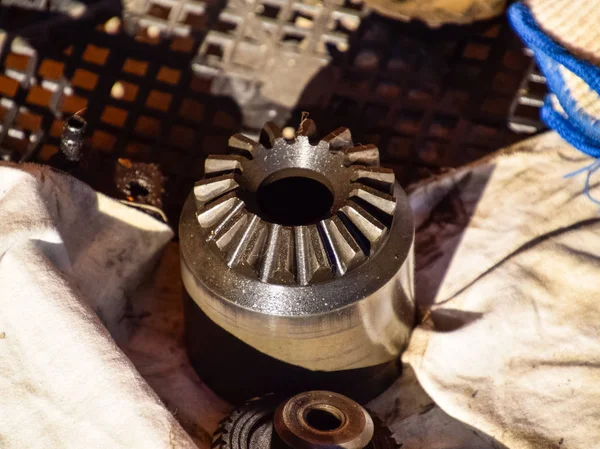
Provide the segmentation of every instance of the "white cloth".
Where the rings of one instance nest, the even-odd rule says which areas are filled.
[[[1,449],[24,448],[194,448],[193,442],[120,350],[101,322],[116,333],[128,307],[128,298],[145,270],[155,261],[159,251],[173,235],[169,228],[148,216],[98,194],[80,182],[48,168],[30,165],[15,166],[0,164],[0,445]]]
[[[590,159],[571,147],[551,132],[515,146],[491,158],[461,169],[418,187],[410,194],[417,221],[417,295],[423,320],[414,333],[403,359],[412,365],[421,384],[438,405],[450,415],[480,430],[511,449],[600,447],[600,296],[596,285],[600,275],[600,216],[598,207],[582,194],[582,182],[576,179],[564,179],[564,175],[589,163]],[[598,196],[598,177],[591,182],[591,193]]]
[[[600,66],[600,30],[598,26],[600,19],[600,3],[596,0],[526,0],[525,2],[530,8],[539,26],[551,37],[570,52],[580,59],[589,61],[596,66]]]

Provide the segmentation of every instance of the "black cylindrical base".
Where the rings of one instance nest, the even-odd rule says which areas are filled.
[[[224,399],[234,404],[239,404],[248,399],[271,393],[291,395],[310,390],[328,390],[342,394],[362,404],[367,402],[381,393],[400,375],[401,365],[396,361],[365,368],[331,372],[315,371],[289,364],[269,356],[257,350],[226,331],[209,319],[188,294],[184,292],[185,329],[187,350],[193,367],[206,385]]]

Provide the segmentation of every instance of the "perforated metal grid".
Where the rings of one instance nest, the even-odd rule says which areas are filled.
[[[193,0],[125,0],[123,15],[127,29],[134,34],[142,30],[150,28],[150,34],[160,34],[164,37],[173,36],[190,36],[196,31],[204,28],[207,15],[207,8],[211,4],[206,2]]]
[[[348,39],[350,34],[359,27],[364,8],[360,0],[334,0],[312,1],[277,0],[229,0],[224,10],[220,13],[216,26],[209,31],[193,64],[194,71],[201,76],[213,77],[213,93],[222,94],[233,93],[242,107],[245,128],[258,129],[266,120],[274,120],[281,125],[289,118],[289,114],[311,78],[331,61],[332,55],[346,52],[349,48]]]
[[[526,134],[532,134],[547,128],[540,118],[540,110],[544,104],[544,100],[548,91],[545,78],[533,60],[532,60],[529,67],[513,100],[509,113],[509,128],[515,132]],[[532,56],[529,50],[525,53]]]
[[[0,75],[0,91],[3,95],[0,99],[0,146],[17,154],[16,158],[20,160],[28,160],[34,155],[44,136],[44,123],[62,115],[63,98],[65,94],[72,94],[72,89],[68,80],[53,67],[50,61],[40,63],[37,51],[22,39],[16,38],[10,44],[10,51],[2,60],[4,68],[4,75]],[[38,91],[43,91],[45,100],[43,104],[29,98]]]
[[[417,24],[403,24],[378,17],[370,19],[356,36],[339,81],[328,90],[322,89],[320,102],[316,107],[306,108],[321,127],[334,127],[341,124],[352,127],[358,141],[377,144],[381,151],[383,163],[394,167],[401,182],[407,184],[446,167],[454,167],[473,160],[519,139],[518,135],[507,128],[507,117],[510,105],[530,60],[523,52],[521,44],[503,17],[468,27],[449,27],[439,30],[431,30]]]
[[[205,37],[209,31],[218,31],[226,10],[224,3],[194,3],[165,0],[143,0],[136,8],[125,4],[126,29],[109,35],[103,25],[93,26],[88,22],[64,32],[56,28],[32,50],[22,51],[12,45],[14,33],[6,36],[5,49],[0,60],[0,90],[3,130],[0,146],[37,162],[48,162],[57,151],[63,117],[85,108],[90,146],[108,158],[126,157],[136,161],[159,163],[167,177],[165,206],[171,219],[176,220],[183,200],[203,171],[205,154],[225,152],[228,136],[242,128],[242,113],[233,98],[214,94],[214,77],[196,77],[189,68],[209,53]],[[380,148],[383,164],[393,167],[404,185],[441,170],[471,161],[520,138],[506,126],[510,105],[530,62],[503,17],[471,26],[431,30],[419,24],[398,22],[371,14],[350,37],[348,48],[325,48],[332,56],[332,63],[322,67],[304,88],[299,104],[292,112],[291,124],[298,125],[302,111],[309,111],[323,134],[340,125],[352,128],[355,142],[376,144]],[[95,20],[102,24],[111,16],[99,14]],[[315,44],[311,56],[324,49]]]

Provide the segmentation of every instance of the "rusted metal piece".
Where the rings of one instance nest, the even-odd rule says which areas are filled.
[[[341,395],[325,391],[312,391],[301,393],[282,402],[281,397],[270,395],[249,402],[234,411],[221,422],[213,437],[212,449],[397,449],[401,447],[392,436],[390,431],[381,421],[355,402]]]
[[[157,164],[153,164],[134,162],[128,159],[120,158],[117,162],[115,170],[115,184],[117,189],[128,201],[153,206],[162,209],[165,179],[160,168]]]

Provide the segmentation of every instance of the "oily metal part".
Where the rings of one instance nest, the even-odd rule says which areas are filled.
[[[413,287],[413,220],[406,195],[395,181],[393,172],[379,167],[379,153],[374,145],[353,145],[349,129],[337,129],[315,144],[308,139],[315,133],[314,122],[305,119],[293,139],[285,140],[277,127],[269,123],[264,127],[262,144],[240,135],[230,138],[231,154],[209,156],[206,162],[206,178],[196,184],[183,209],[180,224],[182,275],[187,292],[210,319],[242,341],[263,353],[287,363],[312,370],[333,371],[368,367],[391,361],[398,356],[408,339],[414,318]],[[259,205],[261,189],[280,180],[294,177],[317,183],[330,192],[332,200],[325,217],[300,225],[284,225],[267,217]],[[292,189],[282,203],[301,203],[302,191]]]
[[[279,397],[272,395],[251,401],[236,409],[221,422],[213,437],[212,449],[383,449],[397,449],[401,446],[395,441],[387,427],[376,417],[371,415],[357,403],[341,395],[325,391],[311,391],[302,393],[283,401]],[[313,419],[312,414],[317,414]]]
[[[123,158],[119,158],[115,166],[114,180],[116,188],[120,194],[124,196],[127,201],[155,207],[160,209],[162,206],[162,200],[164,193],[165,178],[161,170],[159,165],[146,163],[136,162]]]
[[[67,119],[64,124],[60,142],[60,149],[68,161],[77,161],[81,160],[83,151],[85,131],[87,127],[87,123],[84,118],[76,114]]]

